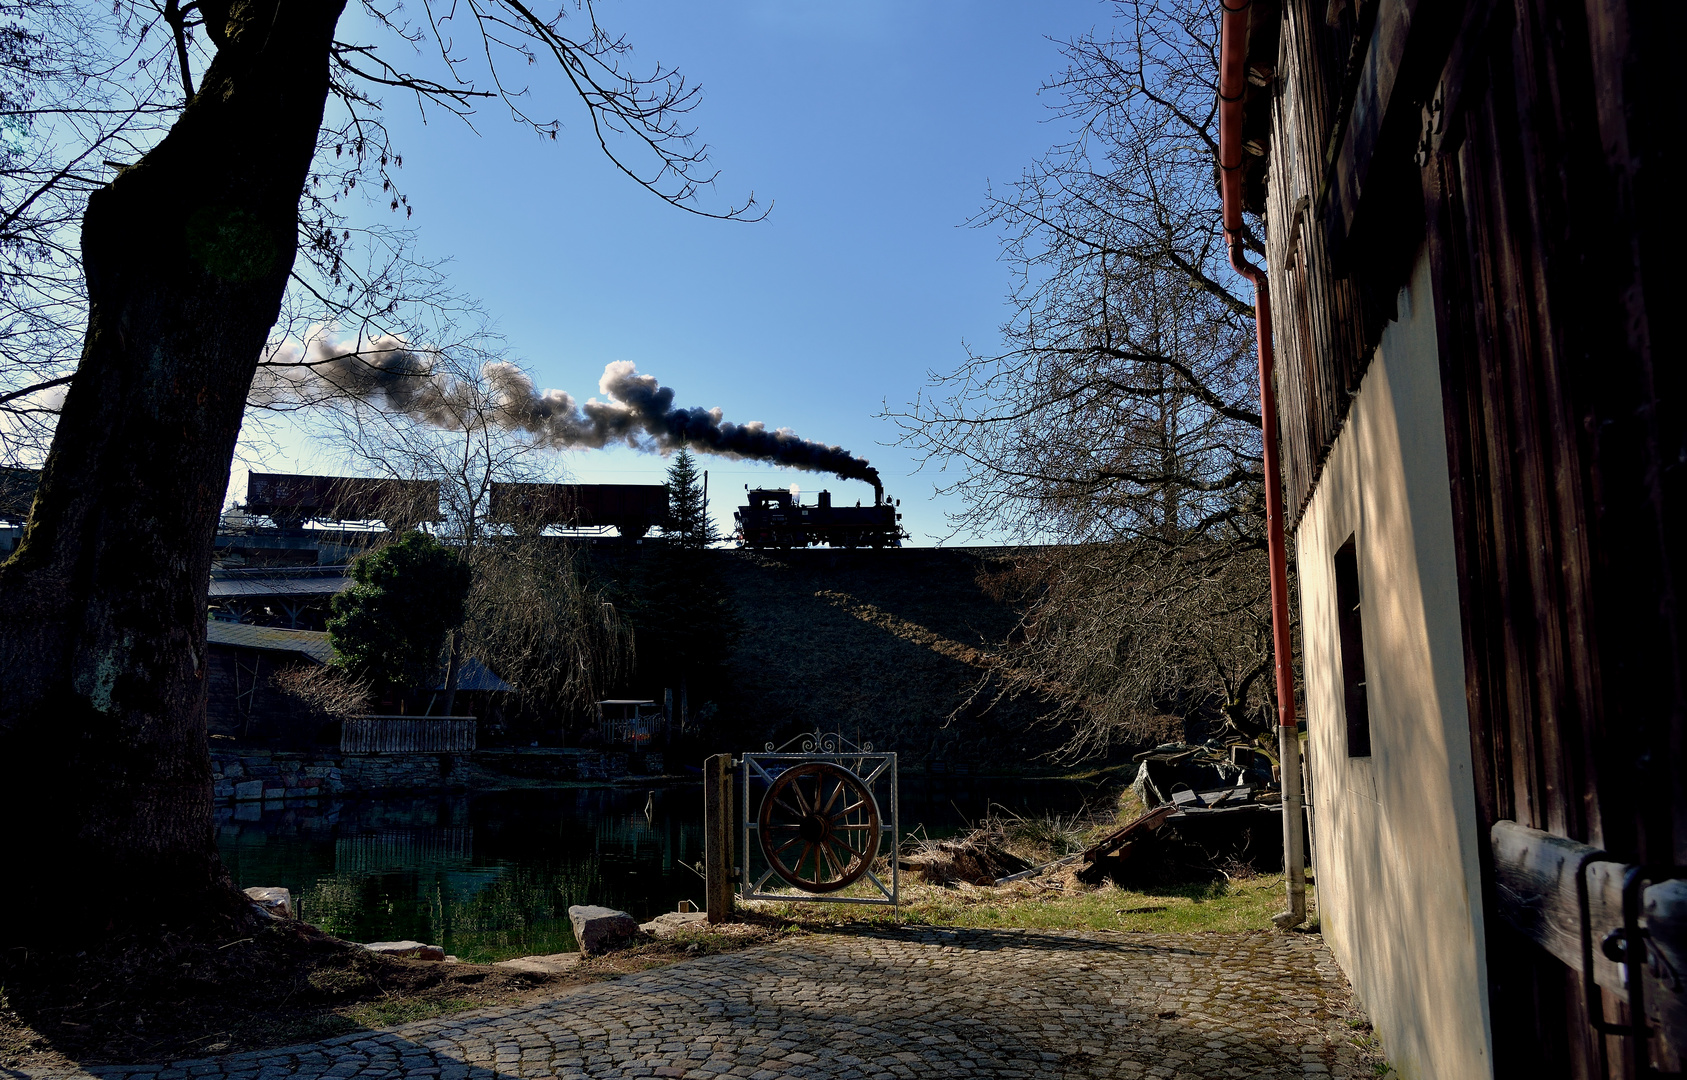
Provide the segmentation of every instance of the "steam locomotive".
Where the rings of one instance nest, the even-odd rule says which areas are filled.
[[[820,491],[814,505],[803,506],[795,490],[746,487],[748,504],[736,510],[737,536],[745,547],[785,549],[818,545],[847,548],[864,547],[898,547],[906,535],[899,524],[898,502],[884,499],[881,486],[874,482],[875,496],[872,506],[834,506],[830,491]]]

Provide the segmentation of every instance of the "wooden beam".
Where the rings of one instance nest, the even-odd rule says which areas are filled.
[[[1603,852],[1588,845],[1504,820],[1495,823],[1491,831],[1497,903],[1502,917],[1518,931],[1578,973],[1584,971],[1583,921],[1577,881],[1584,863],[1588,865],[1589,928],[1592,936],[1595,982],[1621,995],[1626,992],[1619,968],[1601,955],[1598,946],[1606,932],[1622,924],[1620,865],[1603,860]],[[1610,903],[1608,868],[1616,871],[1615,905]]]
[[[732,840],[733,815],[733,760],[730,754],[707,757],[704,768],[706,913],[708,922],[714,925],[731,921],[734,911]]]

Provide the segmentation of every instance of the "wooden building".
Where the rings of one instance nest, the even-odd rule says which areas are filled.
[[[1282,477],[1299,587],[1314,847],[1323,931],[1371,1013],[1390,1059],[1405,1077],[1617,1077],[1680,1069],[1686,1043],[1687,761],[1681,594],[1687,545],[1687,366],[1667,338],[1682,127],[1672,83],[1684,6],[1634,0],[1257,0],[1247,6],[1244,200],[1260,218],[1272,300]]]
[[[297,698],[282,691],[272,680],[279,671],[298,666],[328,664],[335,655],[326,633],[276,628],[213,620],[208,623],[207,664],[207,723],[210,734],[289,745],[310,745],[321,739],[327,720]]]

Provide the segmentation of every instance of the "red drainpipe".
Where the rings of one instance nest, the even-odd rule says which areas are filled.
[[[1254,284],[1260,386],[1274,656],[1278,704],[1280,765],[1283,787],[1285,864],[1289,909],[1273,917],[1274,924],[1285,929],[1305,922],[1305,897],[1300,750],[1295,704],[1288,606],[1287,571],[1276,402],[1272,378],[1274,362],[1269,286],[1265,272],[1249,263],[1243,251],[1242,168],[1244,160],[1241,133],[1246,82],[1246,59],[1250,0],[1223,0],[1219,98],[1221,187],[1223,202],[1223,222],[1232,267]]]

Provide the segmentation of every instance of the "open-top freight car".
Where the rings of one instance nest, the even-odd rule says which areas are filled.
[[[821,491],[814,505],[804,506],[796,493],[787,489],[747,489],[747,504],[734,512],[739,540],[750,548],[791,548],[818,545],[847,548],[864,547],[898,547],[905,535],[899,524],[901,516],[894,500],[885,500],[875,484],[875,502],[869,506],[834,506],[830,491]]]
[[[248,475],[245,513],[270,517],[282,529],[299,527],[305,522],[381,521],[396,529],[439,519],[439,491],[437,481],[252,472]]]
[[[637,539],[653,527],[665,527],[668,523],[669,497],[667,485],[516,483],[493,483],[490,519],[495,522],[538,528],[552,525],[578,529],[615,528],[623,539]]]

